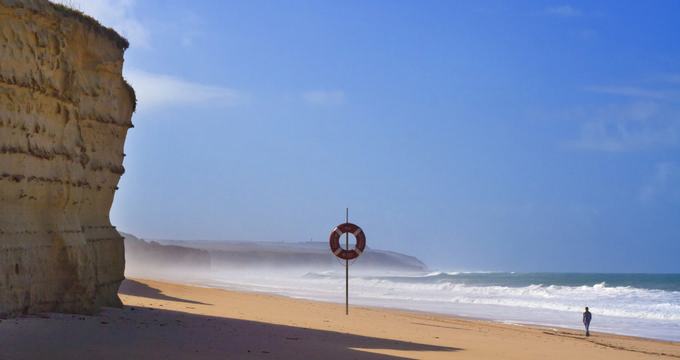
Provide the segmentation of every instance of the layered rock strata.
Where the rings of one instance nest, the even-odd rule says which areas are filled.
[[[123,146],[135,104],[134,90],[122,78],[123,54],[129,43],[114,32],[101,26],[93,19],[45,0],[0,0],[0,317],[50,311],[88,314],[103,306],[121,306],[117,291],[124,274],[123,239],[109,221],[109,213],[118,182],[123,172]]]

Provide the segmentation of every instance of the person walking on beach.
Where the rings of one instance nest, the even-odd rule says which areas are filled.
[[[589,308],[587,307],[585,307],[585,311],[583,314],[583,322],[585,326],[586,332],[586,336],[589,336],[589,326],[592,318],[592,314],[589,312]]]

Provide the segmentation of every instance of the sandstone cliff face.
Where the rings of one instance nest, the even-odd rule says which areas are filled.
[[[91,19],[60,9],[44,0],[0,0],[0,317],[47,311],[89,313],[103,306],[121,306],[117,291],[124,272],[123,240],[109,220],[109,212],[119,179],[123,172],[123,146],[135,104],[134,92],[122,77],[123,54],[128,43],[109,29],[104,29]]]

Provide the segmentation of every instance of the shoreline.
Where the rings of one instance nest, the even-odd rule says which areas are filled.
[[[305,359],[322,357],[328,359],[529,359],[572,359],[581,357],[598,359],[680,359],[680,343],[668,342],[595,332],[587,339],[581,331],[529,325],[519,325],[444,315],[351,305],[346,316],[344,304],[328,303],[290,298],[282,296],[227,290],[142,279],[126,279],[119,290],[124,309],[107,308],[93,316],[52,314],[0,321],[0,348],[7,359],[66,359],[79,358],[116,359],[126,358],[165,359]]]
[[[177,284],[172,282],[143,279],[127,279],[131,281],[137,281],[149,285],[153,284],[168,290],[165,286],[173,286],[204,289],[210,292],[214,291],[229,296],[264,299],[273,303],[285,303],[332,309],[334,318],[341,317],[351,318],[353,311],[387,314],[398,317],[427,319],[436,322],[457,322],[478,325],[489,328],[507,328],[521,332],[525,331],[533,333],[537,332],[554,337],[565,337],[580,340],[608,348],[657,356],[668,356],[672,358],[680,358],[680,343],[656,339],[592,331],[590,337],[585,337],[585,330],[581,330],[556,326],[504,322],[480,318],[442,314],[420,311],[361,305],[349,305],[350,315],[344,315],[345,304],[334,302],[328,302],[289,297],[284,295],[215,288],[200,284]],[[654,350],[654,344],[658,345],[662,350]],[[650,345],[649,349],[640,344]],[[287,323],[292,320],[288,319],[282,323]],[[124,304],[128,305],[124,299]]]
[[[578,333],[580,331],[585,334],[585,330],[580,323],[580,312],[574,316],[576,326],[562,322],[552,322],[544,318],[540,320],[534,319],[521,319],[516,316],[511,316],[504,319],[505,314],[502,305],[482,305],[493,309],[485,311],[471,310],[477,305],[467,304],[456,304],[458,311],[447,309],[443,312],[441,306],[428,310],[410,306],[406,303],[390,301],[387,305],[358,297],[350,301],[350,306],[364,307],[385,310],[391,310],[412,313],[416,313],[473,320],[488,321],[501,324],[566,330]],[[199,277],[194,278],[166,277],[162,275],[147,277],[142,275],[139,277],[133,276],[133,278],[147,279],[153,281],[167,282],[175,284],[240,292],[261,294],[285,298],[319,302],[345,306],[344,301],[338,301],[334,299],[298,296],[285,291],[278,293],[267,290],[259,290],[255,287],[241,286],[237,285],[225,286],[218,284],[212,284]],[[601,333],[619,336],[624,336],[662,342],[680,343],[680,340],[675,339],[679,336],[664,337],[665,333],[657,337],[641,334],[637,331],[625,329],[636,329],[632,327],[612,327],[611,322],[603,321],[604,316],[598,315],[598,322],[594,329]]]

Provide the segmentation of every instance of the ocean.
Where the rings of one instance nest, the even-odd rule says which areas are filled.
[[[423,272],[395,273],[355,271],[350,266],[349,291],[349,304],[356,305],[407,310],[482,319],[521,325],[536,325],[583,330],[582,313],[587,305],[593,315],[590,331],[594,333],[601,332],[680,342],[680,274],[617,274],[549,273],[477,272]],[[272,294],[296,298],[341,303],[345,303],[345,267],[339,264],[338,270],[319,272],[289,269],[284,270],[212,271],[209,279],[201,279],[201,284],[211,287]]]

